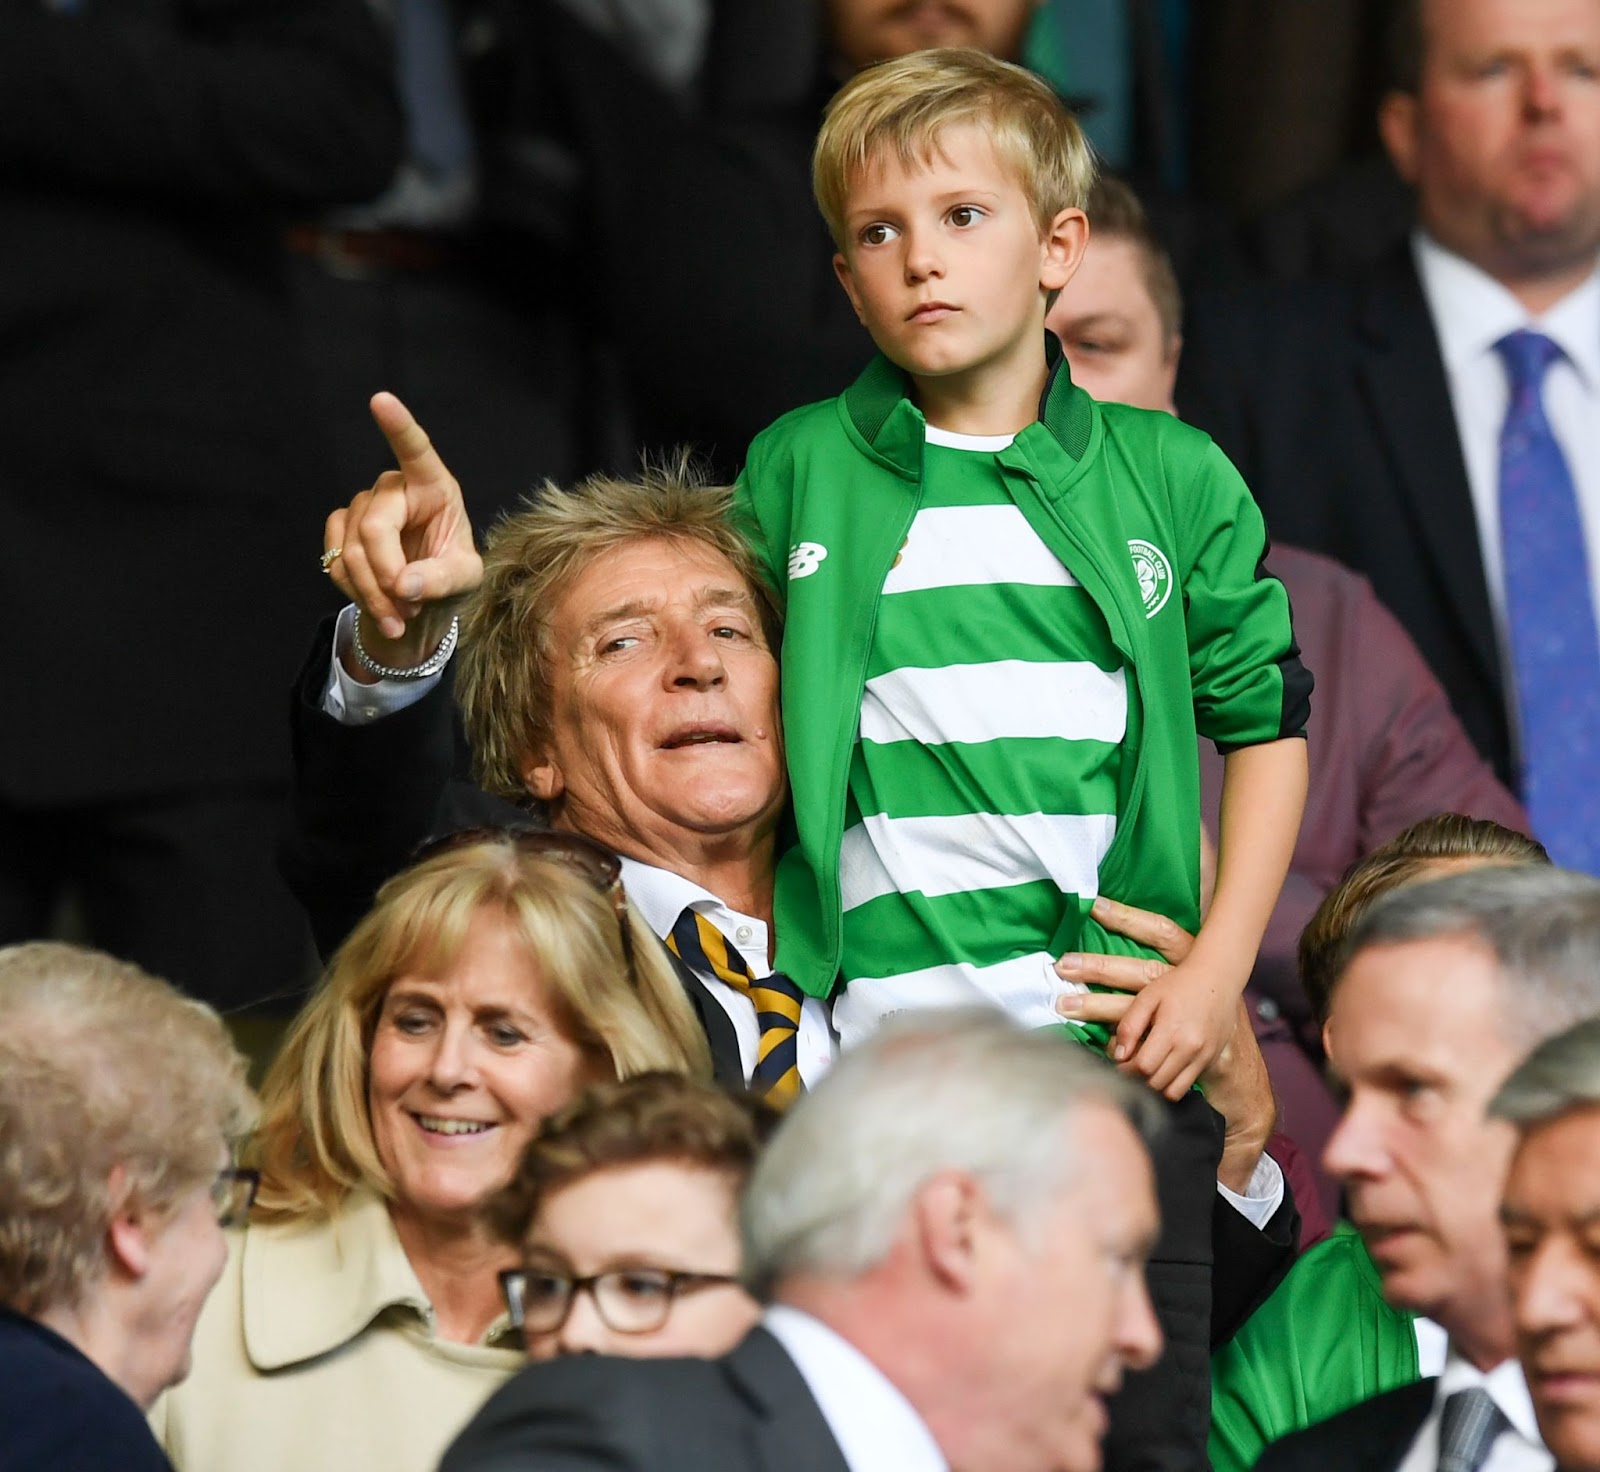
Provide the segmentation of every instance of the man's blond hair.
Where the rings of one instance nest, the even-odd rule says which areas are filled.
[[[464,612],[455,691],[471,747],[477,780],[485,789],[515,801],[528,801],[523,772],[528,758],[547,749],[552,730],[552,628],[562,597],[595,560],[633,541],[656,539],[708,549],[729,561],[754,598],[768,643],[776,651],[779,628],[777,605],[745,540],[730,522],[731,488],[701,483],[685,456],[668,466],[647,469],[637,481],[595,475],[569,490],[548,483],[524,509],[503,519],[487,535],[483,551],[484,577]]]
[[[1041,235],[1061,209],[1084,208],[1097,171],[1091,149],[1075,119],[1048,85],[1031,72],[972,48],[944,48],[918,52],[862,70],[829,103],[813,155],[813,190],[837,248],[847,251],[846,210],[851,184],[891,153],[906,168],[926,164],[938,152],[941,133],[951,126],[972,125],[984,130],[1000,163],[1020,183],[1032,207]]]

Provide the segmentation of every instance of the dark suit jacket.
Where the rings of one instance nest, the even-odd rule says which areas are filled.
[[[41,1324],[0,1305],[0,1466],[7,1472],[170,1472],[170,1465],[133,1400],[72,1344]]]
[[[327,593],[315,567],[318,528],[335,491],[320,474],[300,355],[280,285],[282,214],[377,193],[397,162],[399,134],[386,44],[361,0],[0,0],[0,482],[0,621],[10,635],[9,718],[0,722],[0,796],[28,803],[69,803],[286,778],[288,765],[272,697],[298,658],[293,609],[308,618]],[[224,616],[248,645],[237,679],[194,679],[216,656]]]
[[[777,1339],[757,1327],[727,1356],[714,1360],[575,1357],[527,1367],[491,1398],[443,1457],[440,1472],[579,1472],[583,1469],[630,1472],[845,1472],[846,1463],[805,1382]]]
[[[1328,554],[1368,577],[1379,599],[1398,617],[1443,685],[1467,732],[1504,782],[1513,780],[1505,695],[1470,491],[1437,339],[1407,243],[1358,278],[1255,288],[1195,303],[1187,330],[1177,402],[1185,417],[1210,432],[1238,466],[1257,496],[1274,537]]]
[[[1429,1378],[1370,1398],[1324,1421],[1294,1433],[1268,1446],[1257,1462],[1255,1472],[1389,1472],[1396,1468],[1429,1415],[1437,1381]]]

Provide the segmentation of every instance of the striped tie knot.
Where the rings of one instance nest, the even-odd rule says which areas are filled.
[[[1441,1416],[1438,1464],[1438,1472],[1480,1472],[1495,1441],[1503,1431],[1510,1429],[1510,1422],[1483,1387],[1473,1387],[1450,1394],[1444,1404]]]
[[[804,1090],[798,1067],[798,1031],[804,994],[789,977],[775,972],[757,980],[737,950],[708,918],[690,907],[683,911],[666,942],[669,949],[696,972],[722,981],[751,999],[760,1030],[756,1064],[751,1076],[751,1085],[775,1106],[786,1107]]]

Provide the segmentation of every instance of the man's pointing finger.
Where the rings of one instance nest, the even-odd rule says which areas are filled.
[[[428,436],[403,403],[393,393],[379,392],[372,397],[369,407],[375,421],[389,443],[401,471],[409,482],[416,484],[433,484],[450,480],[449,473],[433,446]]]

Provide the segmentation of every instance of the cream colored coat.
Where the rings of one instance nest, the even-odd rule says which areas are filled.
[[[334,1221],[249,1227],[231,1241],[229,1262],[198,1323],[190,1376],[156,1403],[149,1419],[178,1472],[432,1472],[448,1444],[494,1390],[524,1362],[504,1319],[492,1326],[482,1345],[442,1342],[434,1334],[433,1313],[379,1197],[356,1191]]]

